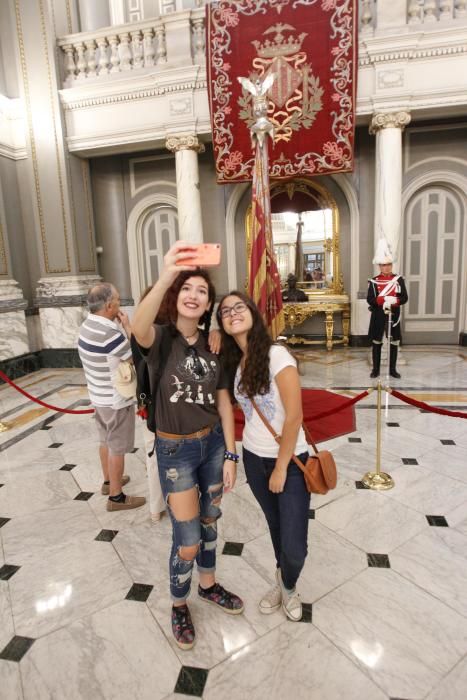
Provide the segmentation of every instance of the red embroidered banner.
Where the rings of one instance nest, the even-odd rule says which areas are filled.
[[[208,56],[207,60],[213,140],[218,182],[223,183],[251,180],[254,161],[249,129],[255,120],[253,116],[253,96],[238,83],[238,76],[263,81],[272,72],[276,77],[269,94],[268,118],[274,123],[274,146],[270,151],[270,176],[276,179],[349,171],[353,168],[357,12],[355,0],[217,0],[207,5]]]

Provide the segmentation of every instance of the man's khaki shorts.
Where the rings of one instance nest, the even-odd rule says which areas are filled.
[[[123,455],[133,450],[135,437],[135,409],[134,404],[130,406],[116,410],[109,407],[95,407],[95,417],[100,443],[107,445],[109,452],[113,455]]]

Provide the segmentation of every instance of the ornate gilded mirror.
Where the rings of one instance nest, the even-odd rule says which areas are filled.
[[[282,288],[286,287],[288,275],[292,273],[297,277],[297,286],[303,290],[309,298],[343,293],[343,280],[340,268],[339,243],[339,216],[336,202],[329,192],[319,184],[309,179],[304,178],[286,182],[276,182],[271,184],[271,199],[273,242]],[[251,205],[246,215],[247,260],[249,265],[251,242]]]

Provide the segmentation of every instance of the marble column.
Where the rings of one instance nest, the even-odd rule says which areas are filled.
[[[376,134],[376,165],[374,237],[375,245],[380,238],[385,238],[391,244],[396,260],[399,252],[399,243],[402,211],[401,207],[402,189],[402,132],[404,128],[410,121],[410,115],[406,110],[393,113],[377,113],[373,115],[370,128],[370,134]]]
[[[179,234],[180,239],[196,243],[203,242],[203,236],[198,160],[198,153],[204,152],[205,148],[196,135],[168,136],[165,147],[170,151],[175,153],[176,165],[177,199]]]

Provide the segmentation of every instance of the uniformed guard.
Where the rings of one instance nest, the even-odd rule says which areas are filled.
[[[373,263],[379,266],[380,273],[373,278],[369,279],[367,300],[371,314],[369,329],[369,337],[372,342],[372,354],[373,366],[370,377],[375,378],[379,376],[380,372],[381,355],[383,336],[388,334],[389,319],[393,320],[390,329],[390,354],[389,361],[390,375],[395,378],[401,377],[396,368],[398,348],[401,341],[400,318],[400,306],[408,302],[408,297],[405,283],[403,277],[392,272],[393,256],[390,244],[384,239],[379,239]]]

